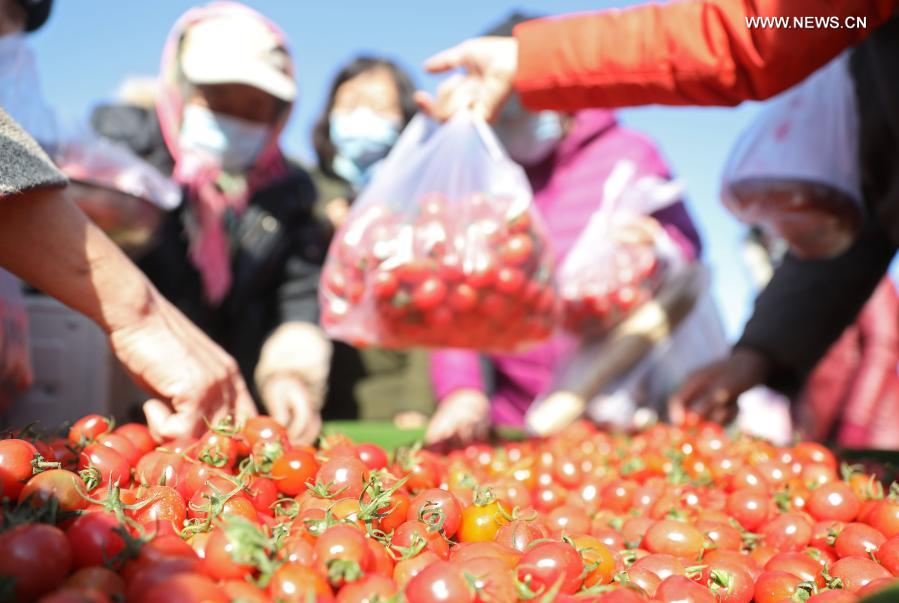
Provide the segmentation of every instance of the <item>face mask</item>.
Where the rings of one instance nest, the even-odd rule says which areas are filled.
[[[372,167],[386,156],[399,135],[399,125],[396,120],[385,117],[368,108],[362,107],[349,112],[334,111],[329,115],[330,127],[330,138],[336,149],[336,154],[332,167],[336,173],[356,187],[363,185],[371,175]]]
[[[537,113],[523,113],[514,118],[500,121],[496,127],[497,134],[512,159],[523,166],[532,166],[547,158],[564,135],[562,120],[558,113],[550,111],[545,111]]]
[[[219,165],[227,171],[239,171],[250,167],[259,155],[270,134],[269,128],[265,125],[215,113],[204,107],[190,104],[185,106],[179,141],[179,146],[182,153],[203,161],[212,162]]]
[[[52,147],[57,137],[57,128],[54,114],[44,100],[40,86],[34,57],[27,45],[24,33],[15,33],[0,37],[0,106],[42,145],[46,148]]]

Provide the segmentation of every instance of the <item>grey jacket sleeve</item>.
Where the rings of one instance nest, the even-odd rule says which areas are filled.
[[[853,321],[887,270],[897,247],[875,220],[868,217],[863,225],[858,240],[845,254],[829,260],[803,261],[789,255],[775,273],[770,283],[756,300],[754,311],[737,346],[751,348],[763,353],[774,366],[767,385],[787,393],[792,393],[799,389],[807,376],[831,345]]]
[[[0,107],[0,196],[4,196],[19,193],[29,189],[44,187],[61,187],[66,185],[67,181],[65,177],[55,166],[38,144]]]

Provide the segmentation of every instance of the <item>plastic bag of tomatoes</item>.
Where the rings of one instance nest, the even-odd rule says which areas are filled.
[[[863,213],[860,166],[858,152],[860,127],[854,82],[849,67],[848,50],[805,80],[766,105],[757,118],[741,136],[732,151],[725,168],[721,193],[722,202],[740,221],[760,226],[769,233],[788,242],[793,253],[802,258],[826,258],[842,254],[856,239]]]
[[[420,115],[412,120],[370,184],[359,196],[345,225],[335,234],[321,280],[322,323],[329,336],[360,346],[405,347],[451,347],[501,351],[516,349],[549,337],[555,324],[557,299],[553,284],[553,261],[543,229],[533,207],[531,190],[523,170],[506,156],[489,126],[466,111],[441,126]]]
[[[558,277],[564,328],[581,337],[598,337],[606,334],[637,308],[654,297],[660,289],[686,263],[681,251],[651,214],[678,201],[682,192],[680,184],[651,176],[636,177],[636,165],[624,159],[616,165],[603,189],[603,201],[559,268]]]

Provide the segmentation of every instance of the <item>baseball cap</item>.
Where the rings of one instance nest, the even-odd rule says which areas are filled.
[[[47,20],[50,14],[52,6],[52,0],[17,0],[26,13],[26,24],[25,29],[28,33],[34,31],[41,27]]]
[[[290,59],[280,37],[263,22],[244,14],[224,14],[195,23],[186,31],[182,42],[180,58],[181,68],[187,80],[194,84],[209,84],[240,83],[255,87],[283,101],[291,102],[296,98],[297,86],[290,72]]]

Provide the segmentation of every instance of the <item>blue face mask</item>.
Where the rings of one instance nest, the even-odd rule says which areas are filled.
[[[179,147],[183,153],[192,155],[201,160],[215,163],[227,171],[239,171],[250,167],[255,161],[271,133],[266,125],[215,113],[202,106],[189,104],[185,106],[179,139]]]
[[[361,107],[350,112],[334,111],[329,115],[330,127],[330,138],[335,147],[336,152],[332,167],[336,173],[357,188],[365,184],[371,176],[373,166],[386,156],[399,135],[399,125],[396,120],[385,117],[368,108]]]

